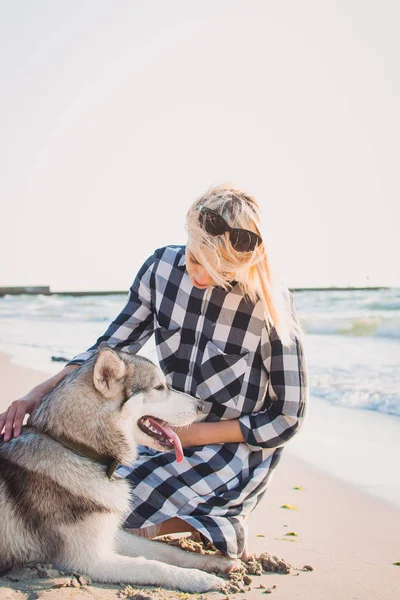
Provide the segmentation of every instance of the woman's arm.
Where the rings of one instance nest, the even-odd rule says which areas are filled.
[[[264,367],[269,375],[265,399],[265,408],[258,412],[243,416],[236,420],[195,423],[188,427],[176,430],[181,440],[183,447],[210,444],[246,442],[252,450],[259,450],[263,448],[274,448],[282,445],[292,438],[301,425],[304,417],[308,394],[308,381],[306,364],[301,339],[296,337],[290,347],[283,346],[274,329],[269,335],[265,329],[262,336],[262,354]]]
[[[75,369],[78,365],[75,364],[65,367],[58,373],[45,381],[34,388],[23,397],[14,401],[4,413],[0,414],[0,435],[4,427],[4,441],[7,442],[13,437],[17,437],[20,435],[24,418],[27,414],[31,414],[37,407],[44,396],[54,388],[67,374]]]
[[[308,389],[305,363],[301,344],[297,339],[290,349],[282,347],[280,341],[275,346],[275,354],[267,362],[270,369],[270,375],[266,397],[267,408],[257,413],[246,415],[238,419],[214,422],[205,422],[195,423],[185,428],[176,428],[183,447],[201,445],[246,442],[252,449],[271,448],[280,446],[289,440],[299,428],[303,420]]]
[[[251,449],[258,450],[262,448],[273,448],[281,446],[292,438],[303,422],[308,398],[308,375],[301,337],[296,337],[290,347],[284,347],[274,328],[270,333],[263,332],[261,349],[264,367],[269,375],[265,399],[265,408],[259,412],[243,416],[239,419],[242,432],[246,442]]]
[[[217,422],[205,422],[195,423],[187,427],[181,428],[173,428],[178,434],[183,447],[187,447],[200,445],[229,443],[244,442],[245,440],[242,433],[239,420],[226,420]]]

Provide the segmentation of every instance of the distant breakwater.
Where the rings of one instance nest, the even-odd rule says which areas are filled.
[[[41,295],[50,296],[55,295],[81,297],[84,296],[99,296],[122,295],[126,295],[128,290],[122,290],[112,291],[108,290],[98,291],[51,291],[50,286],[21,286],[17,287],[0,287],[0,297],[3,297],[7,295]],[[317,292],[348,291],[375,291],[391,289],[390,287],[382,286],[375,287],[316,287],[290,288],[291,292]]]

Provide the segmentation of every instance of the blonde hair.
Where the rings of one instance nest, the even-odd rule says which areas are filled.
[[[211,188],[200,198],[193,203],[186,216],[186,223],[189,236],[188,245],[189,250],[193,250],[196,258],[207,271],[215,284],[227,290],[230,286],[228,280],[236,279],[244,296],[254,303],[262,300],[268,332],[274,327],[284,346],[290,346],[295,335],[299,333],[299,327],[293,313],[288,290],[274,277],[264,241],[249,252],[239,252],[232,247],[228,234],[213,236],[207,233],[201,226],[199,220],[199,207],[206,207],[218,213],[232,227],[251,230],[263,239],[261,228],[261,209],[256,199],[242,191],[224,185]]]

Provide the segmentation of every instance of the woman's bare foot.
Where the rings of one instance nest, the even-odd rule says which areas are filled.
[[[197,532],[193,527],[181,519],[176,517],[172,517],[162,522],[162,523],[144,528],[136,529],[127,529],[127,531],[135,535],[149,539],[153,539],[155,537],[166,535],[174,533],[178,533]]]
[[[148,539],[153,539],[153,538],[158,536],[159,535],[160,525],[154,525],[146,528],[132,529],[128,528],[124,530],[134,535]]]

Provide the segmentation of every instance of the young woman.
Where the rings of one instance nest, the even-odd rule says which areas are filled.
[[[37,406],[41,398],[68,372],[86,360],[103,340],[116,349],[126,347],[135,354],[154,333],[160,365],[169,384],[174,388],[202,399],[206,407],[199,422],[179,431],[186,459],[178,463],[174,452],[160,452],[143,447],[135,465],[121,467],[118,472],[133,482],[132,512],[124,525],[136,533],[148,537],[182,531],[198,531],[225,554],[246,559],[246,517],[256,506],[265,492],[272,473],[280,459],[284,444],[296,433],[302,423],[307,396],[307,376],[299,330],[289,294],[273,276],[261,232],[260,207],[254,198],[240,191],[226,187],[217,187],[210,190],[190,207],[187,216],[188,246],[169,246],[156,250],[140,270],[131,288],[127,305],[107,330],[88,351],[75,357],[64,370],[12,405],[0,418],[0,433],[5,425],[5,441],[20,433],[23,417]]]

